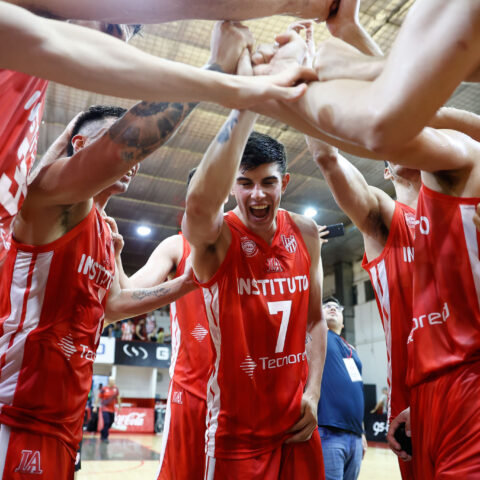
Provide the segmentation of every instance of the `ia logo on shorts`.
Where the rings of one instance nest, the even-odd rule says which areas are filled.
[[[39,451],[26,450],[22,450],[20,463],[15,470],[15,472],[29,474],[42,474],[43,472],[41,468],[41,456]]]

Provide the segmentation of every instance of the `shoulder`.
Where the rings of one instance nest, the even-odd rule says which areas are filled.
[[[288,212],[292,220],[297,227],[304,241],[310,255],[310,256],[315,258],[319,257],[320,247],[319,239],[318,228],[317,224],[312,219],[296,213]]]

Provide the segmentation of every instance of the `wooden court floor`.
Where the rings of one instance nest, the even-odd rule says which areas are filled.
[[[156,476],[161,442],[161,435],[136,435],[114,434],[110,435],[110,444],[102,444],[98,438],[87,434],[84,438],[82,454],[82,468],[75,480],[156,480]],[[370,446],[362,464],[359,480],[401,480],[396,457],[389,449]]]

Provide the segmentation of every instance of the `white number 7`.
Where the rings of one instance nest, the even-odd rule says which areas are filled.
[[[267,303],[270,314],[274,315],[282,311],[282,318],[276,346],[275,353],[279,353],[283,352],[288,325],[291,311],[291,307],[292,301],[280,301],[276,302],[269,302]]]

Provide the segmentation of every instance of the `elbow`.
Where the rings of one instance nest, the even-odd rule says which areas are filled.
[[[386,156],[394,154],[404,147],[406,143],[412,139],[418,132],[414,132],[406,125],[400,117],[397,112],[391,110],[387,107],[380,108],[377,112],[372,114],[366,126],[366,130],[364,138],[366,148],[377,155]]]

